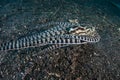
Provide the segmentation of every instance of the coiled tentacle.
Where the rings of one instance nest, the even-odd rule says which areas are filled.
[[[67,34],[63,34],[65,35],[54,36],[57,38],[66,38],[71,39],[69,38],[81,40],[87,42],[91,43],[95,43],[100,41],[100,36],[98,34],[94,36],[86,35],[77,35]]]
[[[55,40],[50,41],[50,43],[47,48],[44,49],[40,52],[49,52],[49,51],[63,47],[69,46],[70,45],[76,44],[80,45],[78,44],[92,43],[98,42],[100,40],[100,36],[99,35],[95,37],[87,36],[83,35],[79,36],[71,35],[65,35],[67,34],[63,35],[57,36]],[[54,38],[55,38],[55,37],[54,36]]]

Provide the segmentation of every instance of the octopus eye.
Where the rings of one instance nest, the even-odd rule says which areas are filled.
[[[78,29],[83,30],[84,30],[86,29],[82,27],[78,27]]]

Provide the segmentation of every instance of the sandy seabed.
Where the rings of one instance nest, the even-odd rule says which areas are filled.
[[[38,25],[48,22],[53,21],[68,21],[72,19],[76,19],[81,23],[88,24],[94,26],[100,35],[101,37],[101,41],[95,44],[89,44],[77,45],[63,48],[52,51],[45,54],[41,54],[40,51],[39,47],[12,51],[4,52],[0,52],[0,80],[120,80],[120,22],[120,18],[118,14],[120,13],[120,10],[116,7],[111,4],[110,0],[102,0],[98,1],[92,0],[83,0],[79,1],[75,0],[73,1],[63,0],[57,1],[43,0],[45,1],[37,0],[27,0],[19,0],[19,2],[2,4],[0,6],[0,43],[9,41],[13,39],[17,39],[19,36],[23,36],[27,34],[33,34],[40,31],[42,29],[49,29],[49,26],[42,28]]]

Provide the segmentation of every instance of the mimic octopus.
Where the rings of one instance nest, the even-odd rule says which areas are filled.
[[[41,51],[41,52],[53,50],[54,49],[63,47],[76,44],[94,43],[95,43],[100,41],[100,37],[98,33],[97,32],[94,27],[82,27],[79,23],[65,22],[51,22],[41,25],[40,26],[40,27],[51,26],[49,25],[54,25],[55,27],[49,29],[42,32],[41,32],[34,34],[33,34],[29,36],[21,37],[15,40],[12,40],[12,41],[1,44],[0,49],[0,51],[4,51],[15,50],[26,48],[35,47],[47,46],[46,48]]]

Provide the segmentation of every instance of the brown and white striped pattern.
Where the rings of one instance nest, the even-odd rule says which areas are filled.
[[[0,51],[13,50],[24,48],[34,47],[39,46],[43,46],[44,45],[52,39],[49,37],[57,36],[55,35],[65,34],[66,32],[66,28],[68,28],[68,27],[76,25],[77,24],[66,22],[57,22],[53,23],[53,22],[45,25],[41,25],[43,26],[55,24],[57,24],[57,26],[52,28],[50,28],[50,29],[40,33],[34,34],[30,36],[28,36],[15,40],[13,40],[13,41],[2,44],[0,48]]]

